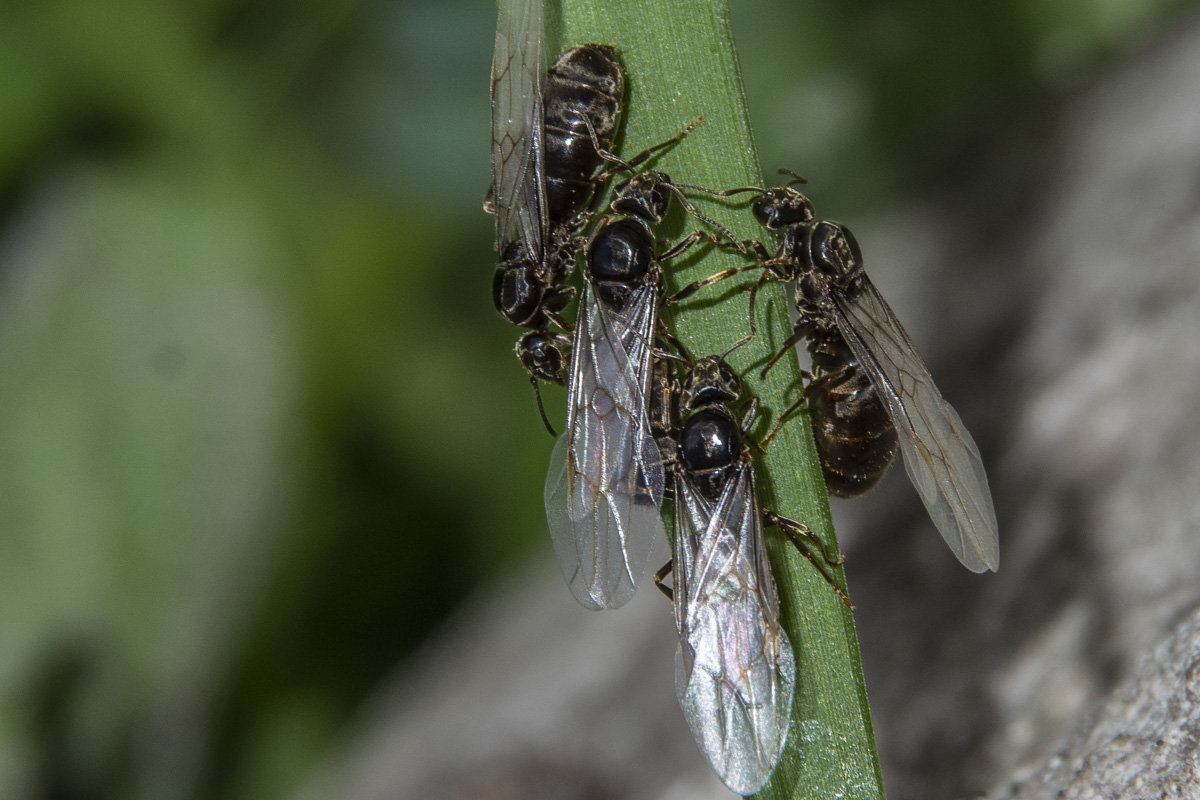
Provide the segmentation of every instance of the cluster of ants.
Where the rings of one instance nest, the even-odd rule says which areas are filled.
[[[540,0],[527,0],[508,18],[502,14],[493,69],[493,182],[485,208],[495,214],[499,260],[493,283],[494,302],[504,318],[525,330],[515,349],[536,390],[541,380],[567,387],[566,430],[557,438],[545,489],[546,516],[558,560],[573,595],[588,609],[614,609],[627,603],[648,571],[653,545],[664,535],[663,502],[675,504],[671,561],[653,579],[673,600],[679,637],[677,693],[695,740],[721,779],[735,792],[752,795],[768,781],[786,740],[797,666],[791,645],[779,622],[778,602],[763,539],[764,524],[780,528],[818,569],[849,608],[850,601],[824,569],[840,563],[803,524],[759,508],[747,434],[759,405],[751,398],[739,419],[729,407],[742,396],[741,380],[724,358],[755,337],[754,298],[768,280],[791,286],[796,313],[793,332],[762,373],[802,342],[811,360],[800,400],[781,414],[765,445],[802,404],[807,404],[828,489],[837,496],[856,496],[875,484],[900,450],[908,473],[940,532],[961,562],[975,573],[999,567],[996,520],[979,452],[955,411],[942,399],[912,341],[864,271],[860,246],[845,226],[817,218],[795,175],[782,187],[714,190],[672,181],[664,172],[638,168],[654,154],[679,144],[701,121],[626,160],[610,151],[622,116],[625,75],[612,45],[586,44],[569,49],[546,71],[541,65]],[[725,279],[756,270],[760,278],[749,287],[748,333],[720,355],[692,358],[659,317],[659,311]],[[720,271],[664,297],[663,266],[699,244],[741,253],[748,263]],[[686,192],[725,198],[748,193],[751,212],[775,242],[741,239],[695,208]],[[664,247],[654,234],[674,202],[705,226]],[[607,209],[595,207],[609,181],[628,175],[613,187]],[[583,288],[569,285],[579,260]],[[538,391],[538,408],[552,434]]]

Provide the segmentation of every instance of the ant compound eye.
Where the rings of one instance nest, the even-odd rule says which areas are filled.
[[[752,204],[751,211],[760,223],[770,230],[780,230],[794,224],[809,221],[814,217],[811,203],[805,195],[787,187],[780,187],[767,191]]]
[[[779,227],[776,221],[776,205],[773,199],[768,195],[764,195],[752,202],[751,207],[752,214],[760,224],[769,229],[773,230]]]

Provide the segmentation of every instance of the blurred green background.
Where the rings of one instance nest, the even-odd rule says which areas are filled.
[[[0,798],[265,798],[294,792],[336,748],[348,722],[372,690],[461,599],[531,556],[548,557],[540,490],[550,445],[511,347],[517,336],[491,306],[492,228],[479,206],[489,180],[487,87],[496,12],[487,1],[235,0],[13,0],[0,5]],[[733,18],[763,167],[791,166],[819,187],[821,214],[848,220],[895,200],[920,176],[968,171],[978,142],[1086,80],[1107,60],[1145,41],[1184,4],[1165,0],[1021,0],[1016,2],[766,0],[733,4]]]

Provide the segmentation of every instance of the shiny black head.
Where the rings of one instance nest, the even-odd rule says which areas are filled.
[[[719,497],[729,478],[730,472],[742,454],[742,444],[740,431],[732,416],[723,406],[715,405],[697,412],[687,420],[680,433],[678,443],[678,454],[679,464],[702,495],[714,502]]]
[[[665,173],[654,171],[645,171],[634,175],[614,188],[611,208],[615,213],[633,216],[655,225],[661,222],[668,210],[671,196],[670,179]]]
[[[737,400],[741,392],[741,382],[738,376],[722,357],[713,355],[701,359],[694,364],[685,377],[681,387],[680,398],[683,406],[692,409],[715,403],[729,403]]]
[[[810,221],[814,218],[814,211],[810,200],[800,192],[785,186],[766,190],[750,204],[752,212],[757,220],[769,230],[782,230],[793,224]]]
[[[635,218],[626,217],[613,220],[602,226],[593,236],[588,246],[587,257],[587,269],[588,277],[602,302],[618,310],[623,308],[631,293],[642,286],[654,263],[654,239],[647,227]]]
[[[516,353],[522,364],[531,376],[555,384],[565,386],[567,381],[568,361],[567,345],[555,336],[539,331],[528,331],[517,341]]]

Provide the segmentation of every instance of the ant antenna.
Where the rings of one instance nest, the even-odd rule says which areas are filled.
[[[681,190],[681,185],[677,185],[672,182],[666,182],[667,188],[674,194],[686,213],[706,223],[720,232],[732,243],[734,248],[740,253],[745,253],[746,245],[731,232],[727,227],[698,211],[695,207],[686,197]],[[688,188],[700,188],[690,186]]]
[[[659,333],[659,337],[676,350],[678,354],[669,352],[660,348],[655,351],[655,355],[659,357],[677,361],[686,366],[694,362],[683,343],[672,333],[668,330],[660,317],[659,321],[661,329]]]
[[[545,411],[540,391],[540,385],[538,379],[531,375],[530,380],[531,384],[534,388],[536,401],[541,418],[545,427],[552,437],[557,438],[558,434],[554,429],[549,421]]]
[[[791,176],[791,180],[784,184],[785,187],[789,187],[798,184],[807,184],[808,180],[791,170],[786,168],[780,168],[779,173]]]
[[[700,192],[715,197],[729,197],[738,194],[748,192],[752,192],[760,194],[765,194],[766,190],[762,188],[753,186],[748,186],[719,191],[692,184],[682,183],[678,183],[677,186],[682,189],[687,189]]]
[[[728,348],[721,354],[720,359],[724,361],[730,354],[751,341],[752,341],[753,337],[743,337]]]

